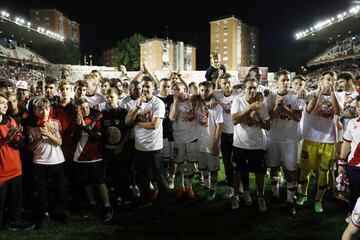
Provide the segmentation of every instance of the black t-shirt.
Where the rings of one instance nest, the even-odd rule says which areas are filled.
[[[127,110],[119,107],[114,109],[109,109],[102,111],[102,123],[101,121],[102,128],[103,142],[105,146],[118,145],[122,140],[128,130],[128,128],[125,123],[125,118],[127,114]]]
[[[166,138],[170,140],[171,141],[173,140],[172,127],[171,122],[169,118],[170,109],[171,105],[173,102],[173,95],[169,95],[166,97],[163,96],[159,94],[157,95],[156,96],[164,102],[165,106],[165,116],[163,120],[163,138],[166,139]]]
[[[223,73],[226,73],[226,70],[224,65],[222,63],[219,68],[220,69],[217,69],[212,66],[209,67],[206,72],[205,77],[207,81],[212,81],[212,79],[217,79],[219,76],[219,70],[222,70]]]

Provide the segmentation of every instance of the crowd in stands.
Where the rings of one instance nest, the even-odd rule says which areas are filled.
[[[44,70],[35,69],[26,64],[16,64],[10,65],[5,63],[3,64],[0,63],[0,79],[6,79],[11,81],[15,84],[17,80],[22,80],[27,81],[30,85],[35,82],[39,80],[43,80],[45,78],[45,74],[46,74]]]
[[[339,41],[333,46],[327,49],[322,53],[318,56],[311,60],[310,63],[313,64],[330,61],[346,58],[356,55],[360,54],[360,35],[354,35],[356,36],[349,37],[341,41]]]

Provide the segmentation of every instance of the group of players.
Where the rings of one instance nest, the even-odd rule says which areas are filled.
[[[315,212],[320,213],[324,211],[322,201],[326,189],[333,184],[329,178],[338,167],[340,186],[348,177],[350,185],[349,208],[350,214],[360,194],[360,176],[357,172],[360,165],[360,152],[357,148],[360,138],[358,133],[360,104],[354,76],[348,72],[337,74],[331,71],[324,72],[313,89],[307,89],[305,77],[298,75],[290,79],[289,71],[281,70],[274,75],[274,88],[270,89],[261,84],[261,70],[256,67],[251,68],[243,83],[234,85],[232,77],[213,59],[212,65],[205,74],[208,81],[186,83],[179,73],[171,73],[169,77],[158,80],[143,66],[133,80],[103,78],[97,70],[85,75],[84,79],[73,82],[68,79],[70,73],[65,69],[59,79],[48,77],[33,84],[31,96],[26,82],[18,81],[14,92],[8,80],[0,80],[0,167],[0,220],[2,221],[6,209],[6,218],[10,229],[29,229],[35,226],[21,219],[23,195],[25,199],[25,205],[32,210],[37,227],[45,227],[49,216],[63,222],[67,222],[68,203],[89,203],[85,210],[96,208],[98,191],[102,204],[104,221],[113,219],[113,210],[110,203],[109,188],[125,204],[132,200],[135,194],[143,205],[153,201],[153,205],[161,214],[168,210],[169,189],[176,189],[176,197],[181,198],[185,196],[192,199],[201,194],[211,201],[216,197],[221,152],[228,190],[224,197],[231,199],[231,209],[237,209],[241,200],[247,206],[252,205],[254,196],[249,192],[249,172],[256,173],[256,198],[259,211],[264,212],[268,209],[264,197],[264,179],[269,167],[273,200],[280,200],[279,184],[282,172],[286,181],[286,207],[290,215],[296,215],[295,205],[304,205],[308,198],[309,175],[313,171],[317,177],[317,187],[314,205]],[[199,173],[205,190],[197,194],[192,187],[195,172]],[[354,214],[349,218],[356,227],[360,224],[359,214]]]

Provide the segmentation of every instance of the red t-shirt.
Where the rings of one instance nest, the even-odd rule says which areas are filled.
[[[19,150],[12,147],[5,143],[5,139],[8,133],[11,126],[18,127],[18,125],[14,119],[6,115],[3,115],[3,119],[0,125],[0,182],[4,182],[11,179],[21,175],[22,174],[21,167],[20,154]],[[10,144],[21,141],[23,139],[19,136],[15,136]]]

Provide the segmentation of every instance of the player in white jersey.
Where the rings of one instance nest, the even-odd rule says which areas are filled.
[[[308,91],[306,89],[306,79],[303,75],[299,74],[299,75],[294,76],[291,82],[291,90],[289,91],[291,94],[296,95],[298,99],[299,99],[302,106],[303,111],[302,112],[302,116],[299,125],[301,135],[300,139],[302,139],[302,135],[305,130],[306,122],[306,99],[308,95]],[[302,146],[302,144],[299,145]]]
[[[126,117],[126,125],[134,125],[135,141],[135,165],[139,175],[139,181],[142,197],[145,202],[153,200],[150,189],[150,182],[151,180],[157,184],[159,195],[157,203],[160,210],[166,210],[167,206],[167,195],[168,185],[163,173],[163,161],[162,157],[163,141],[163,130],[162,123],[165,113],[165,105],[160,99],[153,95],[155,82],[151,78],[144,76],[141,81],[142,90],[142,94],[136,104],[136,107],[129,112]]]
[[[299,122],[301,118],[302,106],[296,95],[292,94],[289,90],[290,73],[286,70],[280,70],[276,74],[274,79],[277,85],[277,91],[271,92],[268,98],[269,113],[271,118],[271,127],[268,133],[267,152],[268,156],[267,161],[267,166],[271,168],[272,186],[273,196],[276,200],[280,198],[279,191],[279,182],[280,166],[282,166],[285,176],[287,184],[287,210],[290,215],[295,215],[296,213],[295,207],[293,201],[296,191],[297,171],[298,142],[300,135]]]
[[[232,189],[224,195],[224,198],[230,198],[233,194],[233,169],[231,160],[233,151],[233,138],[234,126],[231,119],[231,106],[234,98],[240,94],[240,92],[232,88],[231,83],[231,75],[228,73],[224,73],[219,77],[218,82],[221,90],[214,90],[213,94],[217,101],[221,106],[223,110],[224,127],[221,136],[221,153],[223,158],[223,162],[225,171],[225,179],[226,185]]]
[[[200,99],[200,103],[197,107],[196,111],[199,154],[199,170],[203,170],[204,183],[205,188],[209,189],[207,192],[207,200],[213,200],[216,194],[215,189],[217,182],[218,172],[220,168],[219,161],[220,146],[221,134],[223,126],[223,115],[221,106],[218,104],[214,107],[210,108],[209,103],[212,99],[213,85],[211,81],[204,81],[199,84]]]
[[[348,72],[343,72],[341,73],[340,73],[336,82],[337,86],[337,89],[339,93],[343,99],[344,104],[343,109],[340,116],[340,120],[343,125],[343,134],[346,131],[348,123],[351,119],[355,117],[356,104],[355,99],[358,94],[353,83],[354,79],[354,77],[352,73]],[[342,142],[342,136],[340,136],[340,142]]]
[[[318,174],[317,190],[315,200],[315,204],[314,208],[315,212],[319,213],[323,212],[322,199],[328,184],[328,174],[333,165],[335,154],[335,149],[338,135],[337,122],[336,120],[341,108],[338,99],[337,95],[334,90],[334,83],[337,75],[332,71],[328,71],[323,73],[321,78],[318,83],[318,90],[309,94],[310,101],[307,105],[307,112],[311,114],[309,129],[304,134],[304,141],[301,154],[300,165],[301,170],[300,177],[300,182],[302,190],[302,196],[298,199],[297,204],[302,206],[307,200],[307,192],[309,184],[309,174],[311,170],[317,170]]]
[[[339,128],[339,141],[337,144],[337,151],[340,155],[341,148],[343,141],[343,134],[346,132],[348,124],[351,119],[355,117],[356,113],[356,102],[354,101],[358,93],[355,89],[354,82],[354,75],[350,72],[341,72],[338,77],[336,83],[336,87],[338,92],[343,99],[344,104],[341,112],[339,121],[340,121],[343,129]],[[333,185],[333,189],[335,197],[342,203],[348,202],[346,195],[336,189],[336,182],[335,180],[337,176],[336,166],[335,164],[332,174],[330,175]],[[351,207],[350,211],[353,209]]]
[[[184,193],[191,199],[195,197],[195,194],[192,187],[195,165],[196,160],[197,162],[197,154],[198,150],[197,142],[196,121],[195,110],[190,97],[187,93],[187,87],[183,82],[178,82],[173,85],[174,95],[174,101],[171,107],[169,117],[172,122],[174,141],[174,160],[177,166],[176,168],[179,173],[180,181],[180,185],[176,194],[177,197],[182,197]],[[184,181],[186,177],[187,182]],[[184,172],[186,168],[186,174]]]
[[[234,195],[232,201],[232,208],[235,209],[239,207],[239,197],[243,199],[246,205],[252,205],[252,200],[249,191],[249,172],[254,172],[256,176],[256,181],[258,200],[258,206],[260,211],[263,212],[267,210],[264,198],[264,179],[266,171],[265,162],[265,152],[266,138],[264,129],[269,130],[270,126],[270,119],[266,105],[263,102],[263,97],[261,93],[257,92],[257,79],[248,76],[243,83],[244,95],[235,98],[232,104],[231,111],[234,128],[233,156],[232,161],[235,172],[234,177]],[[239,196],[239,188],[241,180],[243,184],[244,192],[241,196]]]
[[[344,134],[343,139],[344,141],[342,145],[341,150],[340,157],[338,163],[338,171],[339,175],[347,173],[346,174],[349,179],[350,194],[349,209],[349,213],[354,208],[357,200],[360,196],[360,130],[360,117],[358,117],[350,120],[347,128]],[[356,107],[357,115],[360,116],[360,96],[357,96],[355,101],[356,103]]]

